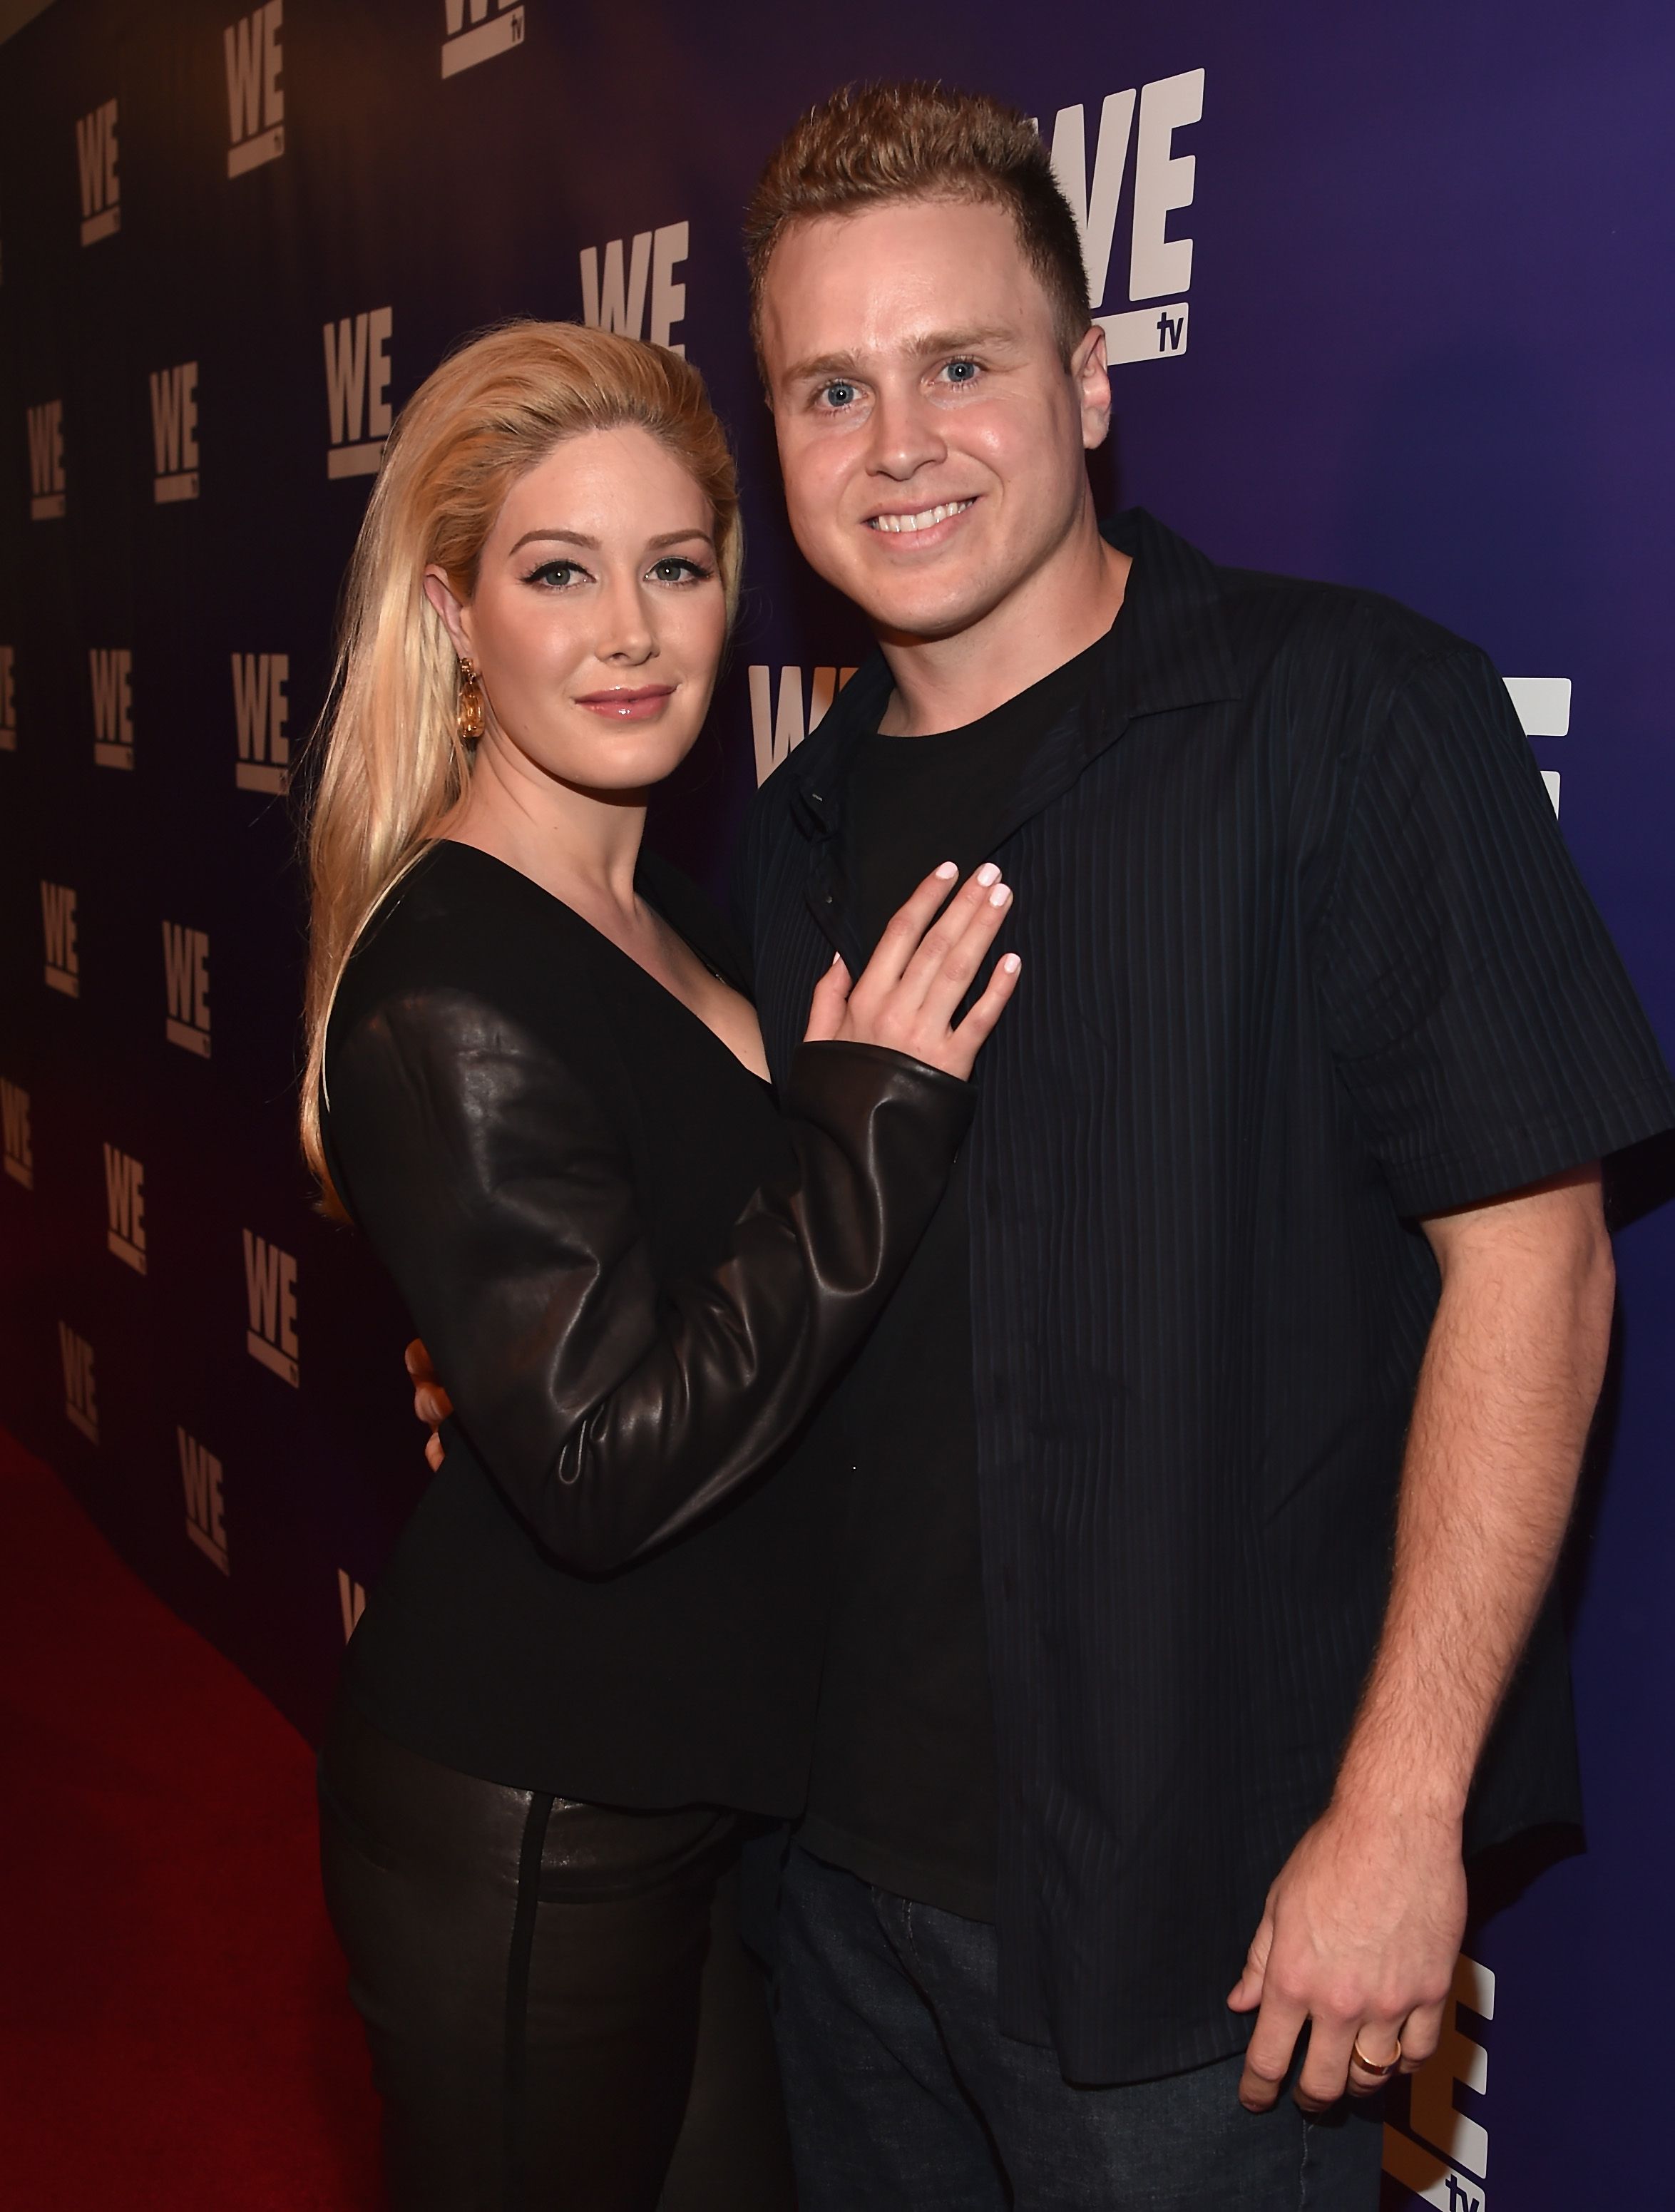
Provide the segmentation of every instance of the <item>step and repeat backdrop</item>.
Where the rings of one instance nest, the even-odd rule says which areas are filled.
[[[1218,557],[1382,587],[1487,646],[1508,679],[1567,835],[1666,1043],[1675,1048],[1668,856],[1671,833],[1672,167],[1666,110],[1675,28],[1662,6],[1424,0],[1349,11],[1327,0],[943,9],[518,0],[61,0],[0,52],[0,1419],[60,1471],[126,1558],[306,1730],[320,1721],[346,1633],[426,1475],[401,1366],[404,1319],[351,1236],[319,1218],[293,1139],[302,927],[291,781],[322,701],[339,579],[395,409],[458,337],[511,312],[586,319],[680,348],[703,368],[737,441],[751,548],[743,620],[708,732],[654,819],[655,840],[714,883],[750,789],[814,725],[865,646],[853,615],[802,573],[782,519],[768,426],[750,359],[738,216],[756,169],[798,108],[857,75],[934,75],[1000,92],[1036,117],[1083,226],[1091,292],[1109,337],[1119,429],[1097,465],[1103,500],[1147,505]],[[1388,2194],[1467,2212],[1660,2201],[1672,1820],[1669,1437],[1675,1418],[1675,1231],[1641,1162],[1624,1208],[1621,1346],[1571,1577],[1591,1841],[1473,1929],[1443,2050],[1387,2130]]]

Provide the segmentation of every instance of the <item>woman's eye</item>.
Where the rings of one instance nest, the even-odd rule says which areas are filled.
[[[578,563],[566,560],[555,560],[542,564],[531,571],[525,579],[526,582],[552,588],[565,588],[570,586],[574,579],[586,574]]]
[[[713,572],[698,562],[684,556],[668,556],[656,562],[649,573],[658,583],[677,584],[707,580]]]

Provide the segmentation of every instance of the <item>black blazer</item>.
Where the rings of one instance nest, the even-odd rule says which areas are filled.
[[[414,1516],[349,1648],[346,1692],[372,1724],[418,1753],[490,1781],[627,1807],[707,1802],[784,1814],[801,1803],[819,1662],[824,1542],[834,1470],[794,1445],[812,1407],[888,1295],[935,1206],[970,1110],[968,1087],[900,1055],[846,1044],[805,1048],[786,1084],[786,1113],[701,1022],[581,917],[514,870],[469,847],[436,846],[392,892],[349,963],[327,1034],[325,1135],[337,1187],[400,1287],[456,1403],[445,1466]],[[647,860],[641,890],[717,973],[741,980],[723,925],[685,879]]]

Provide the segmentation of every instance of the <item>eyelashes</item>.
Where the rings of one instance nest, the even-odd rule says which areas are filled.
[[[654,562],[646,573],[647,579],[674,586],[708,581],[717,574],[714,566],[688,556],[665,556]],[[575,580],[597,580],[579,562],[562,559],[541,562],[524,574],[522,580],[528,586],[543,586],[557,592],[576,588]]]

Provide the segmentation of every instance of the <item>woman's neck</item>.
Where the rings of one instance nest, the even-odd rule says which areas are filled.
[[[628,921],[635,915],[634,876],[646,819],[646,795],[643,792],[597,793],[581,789],[543,774],[499,744],[491,732],[479,745],[469,789],[446,832],[450,838],[482,850],[515,868],[563,902],[590,914],[615,911]]]

